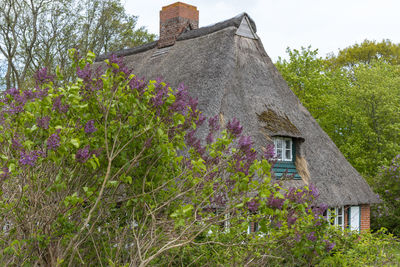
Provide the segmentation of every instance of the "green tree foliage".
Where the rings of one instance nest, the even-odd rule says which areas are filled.
[[[396,65],[400,64],[400,44],[395,44],[387,39],[380,42],[365,40],[360,44],[355,44],[344,49],[339,50],[338,55],[333,55],[327,58],[328,63],[337,68],[344,67],[351,68],[360,64],[370,64],[375,61],[380,60],[384,62],[388,63],[392,65]]]
[[[197,108],[197,101],[191,98],[184,87],[173,89],[161,81],[144,82],[131,73],[119,58],[111,57],[102,64],[102,73],[91,65],[95,54],[89,53],[87,58],[80,58],[74,49],[70,54],[77,77],[71,82],[65,81],[62,72],[56,71],[56,78],[45,69],[36,72],[36,86],[24,90],[11,88],[2,93],[0,103],[0,265],[96,266],[197,265],[279,265],[294,266],[315,264],[334,247],[327,234],[328,223],[321,216],[324,208],[311,205],[318,193],[314,187],[283,189],[280,183],[271,183],[269,157],[257,155],[249,137],[242,135],[242,127],[235,118],[222,127],[217,117],[209,118],[204,126],[205,119]],[[258,222],[259,232],[252,234],[246,234],[250,222]],[[207,138],[199,139],[198,129],[205,129]]]
[[[301,50],[295,50],[287,49],[287,53],[289,57],[288,61],[279,57],[278,62],[275,64],[288,84],[293,91],[300,99],[317,120],[325,112],[326,106],[326,98],[332,87],[332,82],[331,77],[327,76],[330,74],[324,72],[324,63],[323,59],[318,57],[318,50],[312,50],[311,47],[306,48],[302,47]]]
[[[382,167],[379,174],[374,181],[376,191],[379,195],[382,201],[383,202],[374,207],[372,215],[372,228],[377,229],[381,227],[385,227],[392,233],[400,237],[400,157],[398,154],[392,161],[390,165],[386,167]]]
[[[137,17],[127,14],[120,0],[86,0],[82,1],[74,0],[0,0],[0,53],[6,59],[7,69],[3,78],[6,88],[17,87],[22,87],[37,69],[45,67],[53,69],[58,65],[62,68],[70,65],[64,51],[70,48],[76,48],[84,54],[89,50],[99,54],[105,53],[151,41],[155,38],[155,34],[149,34],[144,27],[136,28]],[[72,72],[64,71],[65,75],[72,75]]]
[[[346,48],[339,50],[338,55],[333,55],[327,58],[327,62],[333,67],[338,68],[344,67],[348,68],[352,68],[360,64],[364,64],[368,65],[378,60],[388,63],[392,65],[396,65],[400,64],[400,44],[395,44],[387,39],[380,42],[365,40],[360,44],[355,44]]]
[[[290,58],[286,60],[279,59],[277,66],[288,84],[306,107],[332,139],[352,165],[361,173],[372,178],[376,174],[379,167],[389,162],[399,151],[400,117],[398,102],[400,104],[400,67],[389,63],[383,58],[375,60],[370,59],[366,65],[361,61],[356,64],[351,63],[351,69],[347,66],[340,68],[331,68],[332,57],[328,60],[317,56],[317,51],[310,48],[300,50],[288,50]]]

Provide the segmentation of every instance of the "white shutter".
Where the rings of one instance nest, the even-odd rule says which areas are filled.
[[[349,219],[350,225],[350,229],[355,231],[359,231],[360,229],[360,207],[358,206],[351,206],[350,209]]]

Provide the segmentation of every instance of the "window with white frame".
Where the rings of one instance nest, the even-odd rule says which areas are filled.
[[[278,161],[291,161],[293,160],[292,155],[293,154],[292,145],[293,143],[291,138],[281,137],[276,137],[274,138],[275,156]]]
[[[340,228],[344,229],[344,208],[342,205],[341,207],[329,208],[324,214],[331,225],[335,225],[340,227]]]
[[[249,222],[247,232],[248,234],[256,232],[260,231],[259,230],[259,226],[258,222]]]

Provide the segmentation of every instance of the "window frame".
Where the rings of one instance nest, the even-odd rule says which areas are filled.
[[[288,137],[275,137],[273,138],[274,146],[274,156],[278,161],[289,162],[293,162],[293,142],[292,138]],[[278,157],[278,150],[281,150],[281,157]],[[290,158],[288,158],[286,154],[287,150],[289,152]],[[281,147],[278,147],[278,142],[280,141],[282,145]],[[289,141],[289,148],[287,145],[286,141]]]
[[[341,228],[343,230],[345,226],[345,211],[344,206],[340,206],[338,207],[331,207],[326,210],[326,219],[332,226],[336,226]]]

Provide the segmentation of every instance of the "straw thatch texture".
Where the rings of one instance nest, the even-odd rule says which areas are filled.
[[[302,162],[296,163],[304,180],[316,185],[320,193],[319,202],[332,206],[374,203],[379,201],[366,182],[347,161],[335,145],[289,88],[267,55],[260,41],[235,35],[237,29],[246,13],[232,19],[214,25],[183,33],[175,44],[161,54],[154,43],[128,50],[120,51],[116,54],[125,56],[125,60],[138,76],[153,79],[161,76],[174,87],[183,82],[189,89],[190,94],[199,99],[199,108],[208,116],[218,115],[226,121],[235,117],[239,119],[244,128],[244,133],[252,136],[256,148],[260,151],[270,142],[273,135],[292,136],[297,143],[296,152]],[[283,182],[288,185],[300,186],[306,183],[302,180]],[[249,19],[254,31],[256,25]],[[200,135],[206,135],[204,130]]]

